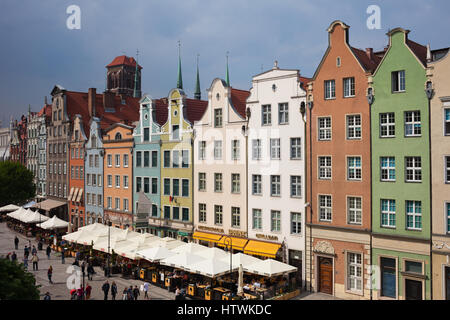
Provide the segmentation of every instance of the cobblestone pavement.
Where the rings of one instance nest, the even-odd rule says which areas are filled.
[[[38,271],[33,271],[32,264],[30,261],[28,267],[29,272],[34,274],[38,285],[40,285],[41,300],[47,291],[51,294],[52,300],[69,300],[71,295],[66,283],[71,274],[66,272],[67,268],[74,262],[74,257],[66,257],[65,264],[61,263],[60,253],[52,251],[50,261],[45,254],[46,245],[43,250],[38,252],[39,263],[38,264]],[[35,238],[29,238],[12,230],[7,227],[6,222],[0,223],[0,256],[5,256],[10,252],[16,251],[18,261],[21,262],[23,258],[24,246],[28,244],[28,240],[31,240],[31,244],[37,246],[37,242]],[[103,300],[104,298],[101,287],[106,279],[103,272],[100,267],[95,267],[95,274],[92,281],[88,281],[87,276],[84,281],[89,283],[92,287],[91,300]],[[118,275],[112,275],[108,280],[110,284],[115,281],[118,288],[118,293],[116,299],[121,299],[123,289],[131,285],[140,287],[144,282],[140,280],[135,280],[125,279]],[[151,285],[149,286],[150,300],[174,300],[175,294],[165,289]],[[53,284],[48,283],[47,270],[51,264],[53,269],[53,274],[52,278]],[[15,250],[14,241],[15,234],[19,239],[19,249]],[[143,291],[137,300],[144,300]],[[110,294],[107,299],[112,299]]]

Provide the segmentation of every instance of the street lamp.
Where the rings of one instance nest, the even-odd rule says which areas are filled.
[[[224,244],[229,248],[230,254],[230,278],[232,281],[232,238],[228,236],[223,236],[225,237]]]
[[[110,275],[110,237],[111,221],[109,219],[109,215],[108,218],[108,222],[107,220],[108,228],[108,251],[107,260],[106,275],[109,279]]]

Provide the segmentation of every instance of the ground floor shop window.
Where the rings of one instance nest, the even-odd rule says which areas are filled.
[[[347,289],[351,291],[360,292],[362,291],[363,278],[362,265],[362,255],[357,253],[347,253],[347,268],[348,272],[347,277]]]
[[[396,282],[396,260],[391,258],[386,258],[382,257],[380,260],[381,274],[381,296],[389,297],[392,298],[396,298],[397,285]]]

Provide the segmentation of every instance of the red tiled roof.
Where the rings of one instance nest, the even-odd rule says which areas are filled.
[[[311,80],[311,78],[308,78],[300,76],[300,81],[301,81],[303,85],[302,88],[305,90],[307,90],[307,85]]]
[[[422,63],[425,67],[427,64],[427,47],[419,44],[411,40],[407,39],[406,43],[416,56]]]
[[[246,119],[246,101],[251,92],[248,91],[231,88],[231,99],[234,107],[238,113],[242,118]]]
[[[370,59],[366,51],[352,47],[351,48],[355,55],[362,65],[366,71],[372,72],[375,71],[377,67],[381,60],[382,59],[378,56],[374,54],[372,54],[372,59]]]
[[[134,58],[132,57],[128,57],[124,55],[116,57],[110,64],[109,64],[105,67],[110,67],[122,65],[126,65],[134,67],[136,67],[136,62]],[[142,68],[139,64],[139,69],[143,69]]]
[[[206,110],[208,105],[208,101],[193,99],[186,98],[185,103],[184,112],[184,116],[192,125],[197,121],[199,121],[202,117]]]
[[[164,98],[160,99],[154,100],[155,104],[155,110],[156,122],[161,126],[165,123],[167,122],[168,116],[168,102],[167,98]]]

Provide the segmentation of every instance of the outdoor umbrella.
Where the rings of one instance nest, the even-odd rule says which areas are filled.
[[[204,247],[204,249],[198,252],[196,252],[196,254],[207,259],[216,259],[218,260],[223,258],[228,257],[228,263],[229,261],[230,254],[225,252],[224,250],[217,248],[210,248]]]
[[[0,208],[0,212],[5,212],[18,210],[20,207],[13,204],[9,204],[9,205],[4,206]]]
[[[252,256],[241,253],[237,253],[232,255],[232,267],[234,268],[238,268],[241,264],[244,266],[248,266],[262,261],[262,260]],[[225,256],[219,260],[229,263],[230,260],[229,255]]]
[[[22,207],[21,207],[15,211],[11,212],[6,215],[17,220],[20,220],[20,217],[27,214],[27,210]]]
[[[65,228],[67,227],[69,223],[65,221],[60,219],[55,215],[50,219],[42,223],[35,225],[43,229],[49,230],[61,228]]]
[[[243,293],[243,267],[241,263],[239,266],[238,275],[239,273],[238,282],[238,287],[237,294],[239,295]]]
[[[149,261],[152,262],[158,261],[162,259],[165,259],[172,256],[177,255],[174,252],[164,247],[151,247],[153,248],[148,248],[137,252],[137,255],[144,259]]]
[[[166,238],[158,239],[156,242],[152,243],[152,247],[164,247],[168,249],[173,249],[175,248],[186,244],[185,242],[168,237],[164,237]]]
[[[198,262],[189,264],[186,266],[186,270],[192,273],[200,274],[212,278],[217,277],[231,272],[228,264],[219,260],[213,259],[208,259],[204,260]]]
[[[181,245],[171,250],[175,253],[194,253],[196,254],[202,251],[209,249],[209,248],[192,242],[190,243],[186,243],[183,245]]]
[[[297,268],[281,262],[271,259],[261,260],[260,262],[244,267],[244,271],[255,274],[271,277],[280,275],[297,271]]]
[[[188,266],[201,261],[205,259],[195,254],[189,253],[184,252],[167,258],[160,261],[160,264],[177,268],[184,269],[188,268]]]
[[[49,220],[49,217],[40,214],[39,212],[28,209],[28,213],[26,215],[22,215],[20,218],[21,221],[25,223],[36,223]]]

